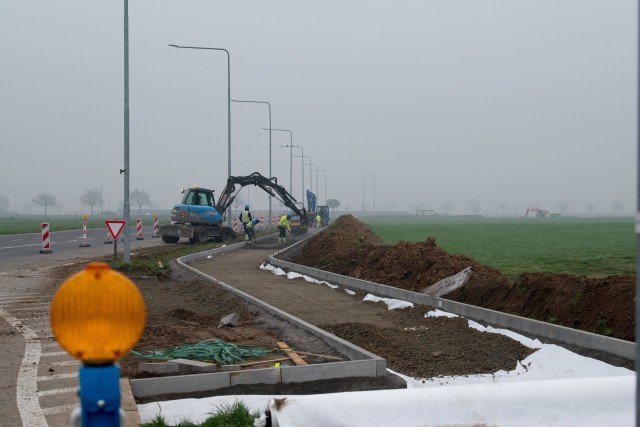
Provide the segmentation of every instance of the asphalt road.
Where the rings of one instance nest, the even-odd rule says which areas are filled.
[[[82,229],[65,231],[50,231],[50,241],[52,253],[48,254],[41,254],[42,244],[42,238],[40,233],[9,235],[0,235],[0,272],[13,270],[18,267],[43,261],[62,261],[80,257],[96,257],[113,255],[114,249],[114,244],[105,244],[107,233],[107,228],[87,229],[87,243],[91,246],[85,247],[79,247],[83,242],[83,234]],[[132,252],[137,248],[147,246],[163,244],[160,238],[152,238],[153,232],[152,227],[143,228],[142,233],[143,240],[137,240],[136,227],[130,227],[130,248]],[[124,243],[121,232],[117,246],[118,254],[122,254]]]
[[[0,236],[0,373],[0,411],[2,415],[0,425],[44,427],[49,426],[69,426],[69,414],[78,404],[78,374],[79,362],[68,355],[55,341],[49,323],[49,312],[52,296],[45,287],[49,280],[50,267],[67,263],[80,262],[113,254],[114,244],[105,244],[106,228],[86,230],[88,247],[79,247],[83,242],[82,230],[51,232],[52,254],[41,254],[42,243],[40,233]],[[151,226],[148,230],[143,229],[143,240],[136,240],[135,227],[131,227],[131,253],[144,246],[164,245],[160,238],[153,238]],[[122,254],[124,242],[120,240],[117,245],[118,255]]]

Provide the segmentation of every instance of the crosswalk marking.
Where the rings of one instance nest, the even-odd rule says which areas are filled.
[[[79,404],[67,404],[69,405],[55,406],[57,407],[43,408],[41,412],[45,415],[53,415],[55,414],[67,412],[71,412],[71,411],[79,406]]]
[[[64,351],[59,351],[61,352],[45,352],[41,353],[41,358],[44,357],[52,357],[59,356],[68,355],[68,353]]]
[[[69,387],[65,388],[57,389],[42,391],[38,391],[37,393],[39,397],[48,396],[73,392],[78,392],[79,390],[79,386],[74,386],[76,387]]]
[[[35,379],[39,382],[62,379],[74,378],[78,377],[78,372],[72,372],[74,373],[56,374],[55,374],[47,376],[40,376]]]

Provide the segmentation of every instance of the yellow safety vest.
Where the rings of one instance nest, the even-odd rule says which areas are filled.
[[[289,221],[288,220],[286,215],[283,215],[279,221],[278,226],[284,227],[288,229],[289,231],[291,230]]]
[[[241,220],[243,224],[245,224],[251,221],[250,215],[250,211],[244,210],[241,214]]]

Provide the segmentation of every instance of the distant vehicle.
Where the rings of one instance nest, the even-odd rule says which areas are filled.
[[[318,211],[316,212],[320,215],[321,219],[321,226],[328,226],[330,219],[330,217],[329,206],[318,206]]]
[[[527,208],[527,210],[525,214],[525,218],[528,217],[528,216],[530,212],[534,214],[535,216],[536,217],[543,218],[552,216],[548,210],[541,209],[539,208]]]
[[[299,203],[281,186],[277,184],[277,178],[273,177],[269,179],[256,172],[248,176],[229,177],[226,185],[216,203],[213,190],[202,188],[196,186],[182,191],[184,195],[180,204],[175,205],[171,213],[171,224],[161,226],[158,231],[164,243],[178,243],[180,238],[187,238],[191,244],[210,240],[223,241],[236,239],[236,235],[232,228],[223,225],[224,221],[223,215],[231,205],[237,194],[235,185],[241,185],[238,190],[247,185],[253,185],[258,186],[281,202],[300,218],[292,230],[295,234],[305,234],[308,229],[308,222],[305,208]]]
[[[327,226],[330,220],[329,213],[329,206],[316,206],[316,202],[317,198],[315,194],[308,190],[306,191],[309,211],[307,214],[308,222],[314,223],[316,215],[320,215],[321,219],[321,226]]]

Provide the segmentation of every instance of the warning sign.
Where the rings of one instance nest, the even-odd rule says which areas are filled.
[[[118,237],[120,233],[126,224],[126,221],[122,220],[105,220],[105,223],[109,232],[115,241]]]

